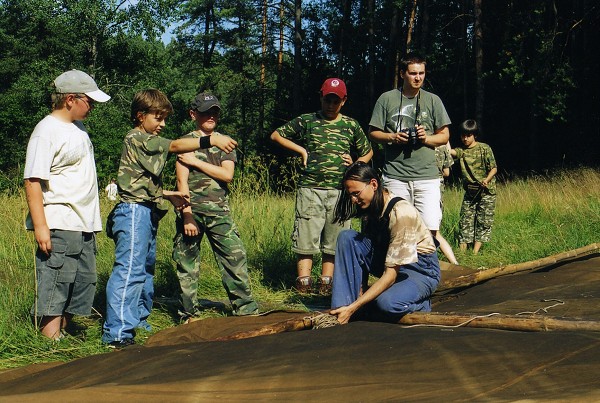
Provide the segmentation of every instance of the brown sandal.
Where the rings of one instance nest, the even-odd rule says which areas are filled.
[[[311,277],[309,276],[300,276],[302,277],[297,277],[295,283],[295,288],[299,294],[311,294],[312,292],[313,281]]]
[[[332,292],[332,277],[330,276],[321,276],[318,281],[318,291],[321,296],[331,296]]]

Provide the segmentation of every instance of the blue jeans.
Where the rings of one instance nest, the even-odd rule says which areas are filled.
[[[378,310],[391,318],[398,318],[407,313],[419,311],[431,311],[430,297],[434,292],[440,280],[440,271],[437,253],[428,254],[419,254],[417,262],[401,266],[398,271],[396,282],[375,299],[374,304]],[[363,235],[353,230],[346,230],[341,232],[337,240],[332,291],[332,309],[348,305],[358,299],[363,281],[367,280],[369,273],[382,273],[383,269],[372,267],[372,262],[374,250],[371,240]]]
[[[102,338],[104,343],[133,338],[135,334],[135,328],[149,328],[146,320],[151,313],[154,291],[153,283],[156,255],[156,238],[158,226],[158,220],[153,214],[153,208],[144,204],[126,203],[119,203],[110,214],[106,230],[115,242],[115,260],[112,273],[106,287],[107,306]]]

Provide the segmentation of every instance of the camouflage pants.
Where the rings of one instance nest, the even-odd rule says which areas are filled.
[[[462,204],[460,213],[459,232],[459,243],[474,243],[475,241],[486,242],[490,241],[491,230],[494,219],[496,196],[485,192],[474,196],[465,193]]]
[[[177,272],[181,288],[181,299],[185,315],[194,315],[199,309],[197,290],[200,273],[200,247],[202,238],[205,233],[211,246],[221,273],[222,282],[232,305],[234,315],[243,315],[256,313],[258,306],[251,294],[245,249],[235,224],[229,215],[207,216],[194,213],[194,217],[199,228],[199,235],[195,237],[184,236],[182,218],[178,217],[176,223],[177,233],[174,240],[173,258],[177,265]]]

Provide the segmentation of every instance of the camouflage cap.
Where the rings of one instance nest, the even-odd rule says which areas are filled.
[[[206,112],[211,108],[216,106],[221,109],[220,103],[216,96],[212,94],[203,92],[197,95],[194,99],[191,104],[191,109],[200,112]]]

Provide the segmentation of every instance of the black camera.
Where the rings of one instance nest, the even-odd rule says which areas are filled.
[[[417,128],[415,127],[410,127],[400,130],[408,135],[408,137],[407,144],[413,146],[417,144],[418,140]]]

